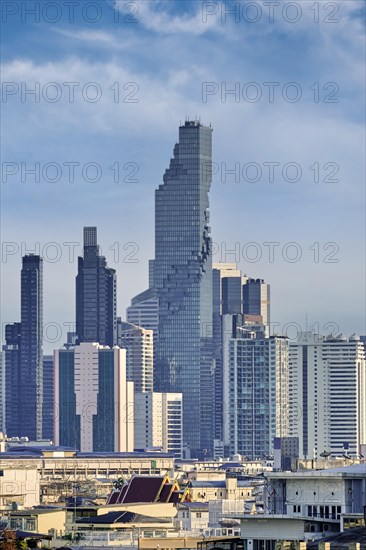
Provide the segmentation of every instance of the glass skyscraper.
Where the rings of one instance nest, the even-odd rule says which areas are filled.
[[[173,156],[163,178],[163,182],[155,192],[155,241],[154,286],[157,292],[159,306],[158,321],[158,333],[154,381],[156,391],[183,393],[183,439],[193,455],[199,456],[211,453],[213,441],[213,361],[212,338],[212,257],[209,221],[209,193],[212,177],[212,129],[195,120],[186,122],[179,129],[179,143],[175,145]]]
[[[23,257],[21,276],[21,319],[20,352],[19,391],[18,395],[19,425],[19,436],[26,436],[33,440],[42,439],[42,411],[43,389],[43,350],[42,346],[43,338],[43,259],[37,255],[30,254]]]
[[[116,293],[116,274],[114,269],[108,268],[105,257],[100,255],[100,251],[97,242],[97,227],[84,227],[84,240],[83,257],[78,257],[78,273],[76,279],[76,331],[79,343],[84,342],[97,342],[103,345],[114,346],[117,340]]]

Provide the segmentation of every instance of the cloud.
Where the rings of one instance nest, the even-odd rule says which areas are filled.
[[[198,7],[189,13],[182,15],[172,15],[167,9],[173,2],[157,0],[139,0],[132,3],[138,7],[138,11],[136,15],[137,20],[148,30],[162,34],[175,34],[179,33],[195,35],[197,36],[214,30],[221,31],[219,23],[219,17],[215,14],[211,17],[203,18],[203,4],[208,4],[208,2],[196,2]],[[126,3],[124,0],[115,0],[115,9],[120,10],[125,9]]]

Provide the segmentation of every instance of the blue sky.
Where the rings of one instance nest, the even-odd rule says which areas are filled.
[[[239,261],[244,273],[263,278],[272,285],[272,321],[278,323],[278,332],[291,321],[305,330],[307,320],[321,331],[329,321],[346,334],[365,333],[363,281],[365,263],[364,174],[364,3],[360,1],[273,3],[273,23],[269,19],[268,2],[134,1],[83,1],[75,3],[73,21],[68,6],[60,0],[38,17],[25,12],[37,2],[4,2],[2,72],[3,85],[2,158],[5,163],[2,180],[2,322],[19,320],[21,252],[39,246],[47,257],[44,267],[44,323],[57,323],[64,328],[61,336],[51,325],[47,335],[59,346],[63,342],[66,324],[74,321],[74,279],[77,267],[65,242],[81,243],[83,225],[97,225],[102,251],[118,274],[118,312],[123,318],[131,297],[147,287],[147,261],[154,256],[154,193],[168,165],[181,121],[198,116],[213,127],[213,154],[217,169],[211,191],[211,224],[215,250],[214,260]],[[20,179],[23,170],[39,162],[41,175],[39,183],[29,174]],[[93,166],[82,176],[87,163],[97,163],[101,178],[93,183]],[[34,87],[39,82],[39,102],[20,91]],[[202,99],[204,81],[216,92]],[[276,243],[273,261],[269,261],[268,241]],[[270,183],[268,163],[275,163],[274,181]],[[223,172],[237,167],[239,181]],[[115,182],[112,167],[120,166],[120,182]],[[237,86],[240,96],[220,94]],[[269,101],[269,82],[274,82],[274,101]],[[259,166],[263,176],[255,183],[254,169]],[[75,180],[70,182],[70,163],[75,163]],[[299,262],[285,261],[286,251],[290,259],[301,252]],[[297,103],[284,99],[283,94],[291,98],[302,92]],[[137,182],[122,181],[134,171]],[[72,81],[74,88],[74,102],[68,96]],[[62,172],[57,171],[48,163],[57,163]],[[100,100],[93,102],[94,94],[101,92]],[[313,180],[319,166],[319,183]],[[125,20],[131,12],[135,23]],[[254,92],[263,96],[252,102]],[[49,341],[45,347],[48,352],[53,346]],[[51,101],[60,92],[59,101]]]

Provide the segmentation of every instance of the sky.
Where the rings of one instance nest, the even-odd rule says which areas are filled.
[[[20,274],[22,254],[33,251],[44,256],[44,332],[46,353],[62,345],[74,322],[77,255],[82,253],[82,226],[97,225],[99,245],[118,278],[118,315],[123,318],[132,297],[148,287],[148,260],[154,257],[154,190],[160,185],[178,137],[178,125],[196,117],[213,128],[213,180],[210,197],[213,261],[237,262],[244,274],[270,282],[273,331],[294,338],[299,330],[313,328],[321,334],[365,334],[365,149],[364,2],[356,0],[337,2],[238,1],[234,2],[94,0],[39,2],[2,1],[2,126],[1,231],[2,235],[1,284],[2,324],[20,320]]]

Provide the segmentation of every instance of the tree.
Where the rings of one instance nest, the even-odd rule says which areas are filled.
[[[17,550],[16,541],[16,536],[15,532],[8,529],[3,529],[5,530],[0,531],[0,550]]]

